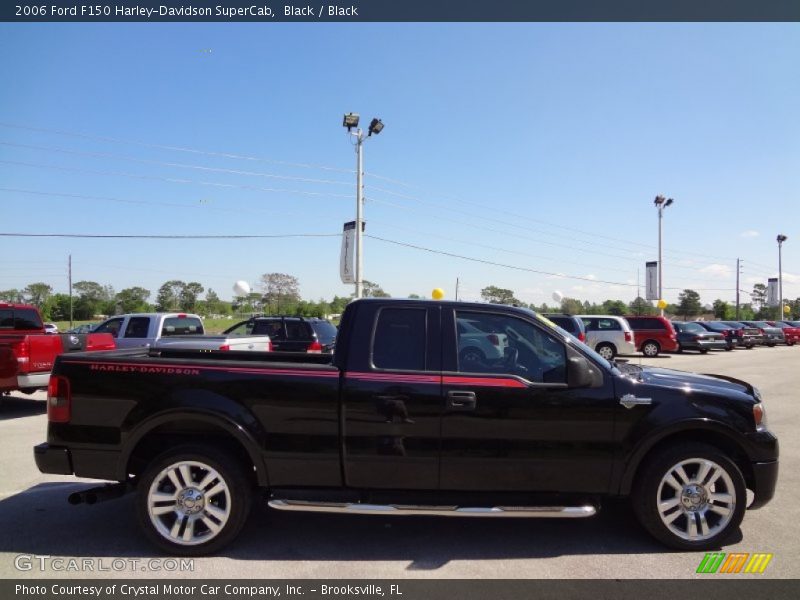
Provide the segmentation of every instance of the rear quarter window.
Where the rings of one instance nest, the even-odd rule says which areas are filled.
[[[14,329],[20,330],[41,329],[43,328],[43,323],[37,312],[31,309],[14,309]]]
[[[427,313],[426,309],[406,308],[384,308],[379,313],[374,333],[372,353],[372,362],[375,367],[381,369],[412,370],[420,371],[425,369],[426,359],[426,339],[427,335],[426,326]]]
[[[312,336],[309,327],[305,322],[297,320],[285,320],[286,334],[286,340],[310,340]]]
[[[199,318],[193,317],[170,317],[164,319],[161,334],[164,337],[175,335],[202,335],[204,332],[203,325]]]
[[[659,319],[647,318],[640,318],[638,319],[629,319],[629,324],[633,330],[664,330],[665,328],[664,324]]]
[[[337,328],[332,323],[325,321],[317,321],[311,323],[312,328],[316,334],[319,342],[324,345],[331,343],[335,340],[338,332]]]

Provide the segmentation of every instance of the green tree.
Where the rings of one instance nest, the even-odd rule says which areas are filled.
[[[188,312],[194,312],[197,304],[197,300],[200,294],[204,293],[204,288],[199,282],[188,282],[181,291],[179,299],[181,310]]]
[[[500,288],[496,286],[487,286],[481,290],[481,296],[484,301],[495,304],[520,304],[520,301],[514,297],[514,293],[511,289]]]
[[[272,314],[281,314],[287,312],[297,304],[301,299],[299,292],[299,280],[295,277],[291,275],[283,273],[267,273],[262,275],[261,280],[262,287],[264,291],[263,298],[263,302],[269,309]]]
[[[385,292],[379,284],[367,280],[363,280],[363,297],[379,297],[384,298],[391,297],[389,293]]]
[[[49,284],[42,282],[36,282],[28,285],[24,290],[24,294],[29,303],[39,308],[45,318],[49,318],[49,301],[53,293],[53,289]]]
[[[677,314],[682,317],[684,321],[701,313],[702,311],[702,306],[700,300],[700,296],[696,291],[689,289],[685,289],[679,294],[677,309]]]
[[[629,305],[629,309],[631,314],[639,316],[647,316],[656,314],[657,310],[651,302],[639,296],[637,296]]]
[[[756,310],[760,310],[766,305],[767,295],[767,287],[763,284],[759,283],[754,285],[752,294],[751,295],[751,301],[753,306]]]
[[[602,305],[602,312],[609,315],[622,316],[626,314],[628,310],[628,305],[621,300],[605,300]]]
[[[125,288],[116,294],[116,303],[122,313],[127,313],[146,312],[151,308],[147,301],[151,294],[150,290],[136,286],[138,287]]]
[[[171,280],[166,282],[159,288],[156,299],[156,306],[157,310],[162,312],[167,311],[179,310],[181,303],[181,296],[186,285],[182,280]]]
[[[573,298],[563,298],[561,302],[560,310],[564,313],[570,315],[581,314],[583,309],[583,305],[581,301]]]
[[[73,284],[73,292],[77,297],[74,302],[73,311],[74,317],[79,320],[84,320],[91,319],[98,314],[114,314],[115,310],[114,299],[113,295],[109,297],[109,291],[113,294],[113,290],[108,286],[105,287],[98,283],[93,281],[80,281]]]
[[[734,308],[728,303],[720,299],[714,301],[712,310],[713,310],[715,318],[722,320],[732,320],[734,317]]]
[[[22,303],[24,300],[24,295],[21,290],[13,289],[6,290],[0,291],[0,301],[10,303]]]
[[[70,298],[68,294],[57,293],[53,295],[50,300],[50,311],[49,318],[55,321],[70,321]]]

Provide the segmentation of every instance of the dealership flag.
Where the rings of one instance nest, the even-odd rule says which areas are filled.
[[[658,293],[658,276],[657,271],[658,265],[657,261],[646,262],[646,300],[659,300]]]
[[[355,283],[354,266],[355,231],[356,225],[355,221],[344,223],[340,259],[340,277],[342,282],[346,284],[350,284]]]
[[[769,278],[767,288],[767,304],[774,307],[779,305],[778,292],[778,278]]]

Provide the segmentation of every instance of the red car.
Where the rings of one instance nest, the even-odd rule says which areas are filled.
[[[782,329],[785,339],[786,346],[792,346],[796,343],[800,342],[800,322],[796,321],[767,321],[768,324]]]
[[[656,316],[625,316],[634,333],[634,340],[636,348],[648,357],[655,357],[661,352],[674,352],[678,350],[679,346],[676,332],[670,321],[664,317]]]

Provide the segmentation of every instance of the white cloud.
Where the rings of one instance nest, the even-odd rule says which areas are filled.
[[[712,278],[728,278],[732,276],[733,270],[730,265],[716,263],[712,263],[698,270]]]
[[[760,234],[758,231],[754,230],[746,230],[740,233],[740,237],[745,238],[754,238],[759,236]]]
[[[588,274],[584,276],[586,277],[584,278],[591,280],[597,280],[597,276],[593,274]]]

